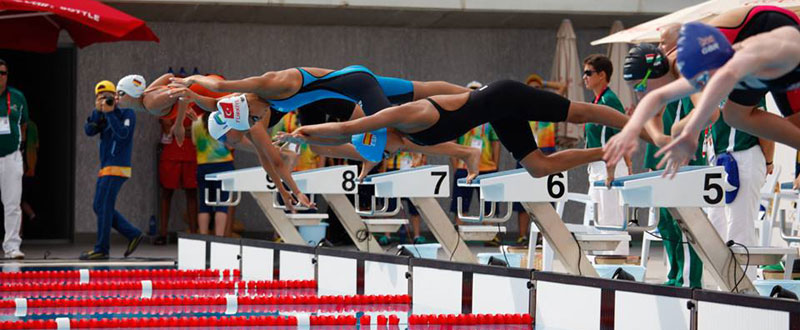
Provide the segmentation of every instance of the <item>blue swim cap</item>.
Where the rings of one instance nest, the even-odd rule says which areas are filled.
[[[387,142],[387,128],[381,128],[381,129],[371,132],[354,135],[351,138],[351,143],[353,144],[360,155],[369,161],[374,162],[380,162],[383,158],[384,152]]]
[[[706,84],[709,78],[709,71],[716,69],[724,65],[733,55],[734,51],[730,43],[724,35],[716,28],[706,24],[698,22],[691,22],[683,25],[680,31],[680,37],[677,43],[677,66],[683,76],[691,82],[695,88],[700,89]]]

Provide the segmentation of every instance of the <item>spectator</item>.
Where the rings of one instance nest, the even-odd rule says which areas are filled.
[[[202,114],[198,117],[194,111],[188,111],[187,116],[194,121],[191,127],[192,141],[196,147],[197,171],[197,179],[199,195],[198,222],[198,230],[200,234],[209,234],[210,215],[214,215],[214,234],[218,236],[224,236],[226,231],[227,215],[228,210],[226,206],[209,206],[205,202],[207,196],[209,201],[227,200],[229,193],[221,190],[221,181],[206,181],[204,177],[208,174],[234,170],[233,157],[229,149],[222,143],[211,137],[208,132],[208,114]]]
[[[0,60],[0,96],[4,101],[0,107],[0,191],[4,212],[4,222],[5,236],[3,242],[4,255],[6,259],[24,259],[25,255],[20,251],[21,239],[20,235],[21,223],[21,203],[23,166],[22,156],[19,150],[21,137],[26,134],[26,124],[28,120],[28,109],[27,102],[22,92],[7,85],[8,81],[9,69],[5,61]]]
[[[288,149],[295,152],[298,157],[294,157],[294,164],[293,171],[301,171],[325,167],[326,158],[317,154],[312,151],[310,145],[306,144],[298,145],[291,144]],[[272,133],[282,132],[291,133],[299,126],[297,112],[289,112],[272,128]]]
[[[187,139],[180,145],[172,135],[174,119],[160,118],[162,130],[162,141],[163,147],[159,161],[159,180],[161,187],[161,207],[159,232],[154,244],[159,245],[167,244],[168,224],[170,216],[172,197],[176,189],[184,189],[186,202],[186,212],[190,233],[196,233],[198,229],[197,213],[198,209],[197,202],[197,158],[195,145],[192,141]],[[183,127],[188,131],[186,135],[191,135],[191,120],[186,118],[183,123]],[[178,102],[173,107],[179,107]]]
[[[458,144],[475,148],[481,150],[481,158],[479,168],[479,173],[482,174],[496,172],[498,168],[499,158],[501,149],[499,139],[490,124],[486,123],[474,128],[467,133],[457,139]],[[462,196],[463,209],[469,210],[473,193],[476,189],[460,187],[456,184],[457,180],[467,176],[467,171],[464,163],[452,157],[449,161],[455,170],[453,188],[453,196],[451,202],[450,211],[454,213],[457,212],[457,198]],[[483,86],[480,82],[474,81],[465,86],[473,90],[479,89]],[[502,243],[498,235],[492,240],[487,243],[498,247]],[[459,225],[463,223],[456,213],[455,221]]]
[[[597,209],[595,209],[598,224],[609,226],[622,226],[626,220],[623,209],[620,203],[619,191],[606,189],[605,187],[594,187],[592,183],[600,180],[605,181],[608,175],[605,162],[601,160],[588,164],[589,177],[589,196],[596,203]],[[615,109],[621,113],[625,113],[624,107],[616,95],[608,86],[613,70],[613,64],[606,56],[599,54],[593,54],[584,59],[583,81],[586,88],[592,91],[595,96],[594,104],[606,105]],[[585,128],[585,148],[602,148],[608,140],[620,130],[593,123],[586,123]],[[624,176],[632,173],[632,164],[630,158],[626,156],[624,164],[618,163],[613,173],[614,177]],[[614,253],[618,255],[627,255],[627,245],[623,245]]]
[[[127,108],[118,108],[114,96],[116,92],[113,84],[109,81],[100,81],[95,88],[95,110],[93,110],[84,127],[87,136],[92,136],[100,134],[100,155],[101,167],[97,181],[93,208],[97,216],[98,227],[97,242],[94,248],[79,255],[81,260],[104,260],[109,258],[111,228],[113,227],[129,240],[124,256],[127,257],[135,251],[143,237],[141,231],[128,222],[115,208],[116,198],[123,184],[131,175],[131,155],[136,118],[134,111]],[[117,88],[124,93],[132,93],[131,89],[137,87],[121,84]],[[124,107],[126,104],[118,104]]]

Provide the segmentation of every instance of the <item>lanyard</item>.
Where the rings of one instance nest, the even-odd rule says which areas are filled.
[[[11,104],[10,95],[10,91],[9,93],[7,89],[6,93],[7,97],[7,117],[10,117],[11,109]]]
[[[606,86],[601,93],[597,96],[596,97],[593,103],[596,104],[597,104],[608,89],[610,87]]]

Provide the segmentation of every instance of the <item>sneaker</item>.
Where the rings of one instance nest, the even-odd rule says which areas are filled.
[[[140,234],[140,235],[129,241],[129,243],[126,250],[124,254],[125,259],[126,258],[133,253],[138,247],[140,243],[144,237],[144,235]]]
[[[426,242],[426,241],[425,237],[421,236],[415,236],[412,242],[414,244],[425,244]]]
[[[5,254],[5,258],[8,259],[12,259],[21,260],[25,258],[25,254],[18,250],[16,250],[6,253]]]
[[[526,247],[527,246],[529,242],[528,237],[524,236],[519,236],[515,243],[515,246],[522,246]]]
[[[110,256],[106,253],[101,252],[92,250],[90,250],[82,253],[79,258],[81,260],[108,260]]]
[[[493,239],[484,243],[484,246],[497,247],[501,246],[502,244],[502,242],[498,234]]]

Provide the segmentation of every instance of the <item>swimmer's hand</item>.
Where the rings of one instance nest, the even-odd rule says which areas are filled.
[[[173,137],[180,148],[182,146],[185,139],[185,129],[182,122],[181,123],[175,122],[172,127],[171,129]]]
[[[362,162],[362,167],[357,181],[362,182],[375,166],[379,164],[379,162],[374,162],[366,161],[366,160]]]
[[[282,183],[275,185],[284,202],[284,204],[289,212],[296,213],[295,205],[297,204],[297,201],[293,195],[284,187]]]
[[[473,179],[479,175],[479,171],[481,156],[481,149],[473,148],[468,148],[470,149],[465,158],[461,159],[464,163],[466,165],[468,174],[465,179],[467,184],[471,183]]]
[[[660,168],[664,167],[665,170],[662,176],[665,177],[673,178],[681,166],[687,165],[689,161],[693,159],[698,146],[698,139],[696,133],[693,138],[690,132],[685,131],[671,142],[659,150],[655,155],[655,157],[663,157],[657,166]]]
[[[196,100],[198,96],[196,93],[187,87],[181,84],[172,83],[168,85],[169,89],[168,95],[172,98],[176,98],[181,101],[188,102],[192,102]]]
[[[610,189],[615,178],[615,167],[617,166],[612,167],[607,164],[606,163],[606,168],[607,176],[605,182],[606,188]]]
[[[169,79],[170,81],[170,85],[177,84],[177,85],[181,85],[185,87],[189,87],[196,82],[194,76],[190,76],[190,77],[181,78],[177,77],[173,77]]]
[[[793,189],[796,190],[799,188],[800,188],[800,175],[799,175],[794,179],[793,184]]]
[[[608,164],[606,165],[614,167],[624,156],[631,157],[638,147],[638,137],[639,133],[631,129],[624,128],[621,132],[612,137],[603,148],[604,155],[603,160]]]
[[[311,202],[309,198],[304,194],[303,193],[295,192],[294,194],[298,203],[299,204],[305,207],[312,209],[316,209],[316,204]]]
[[[277,132],[275,136],[275,140],[279,142],[289,144],[287,143],[303,144],[307,143],[306,139],[307,137],[301,134],[296,134],[295,132],[291,133],[281,132]]]

